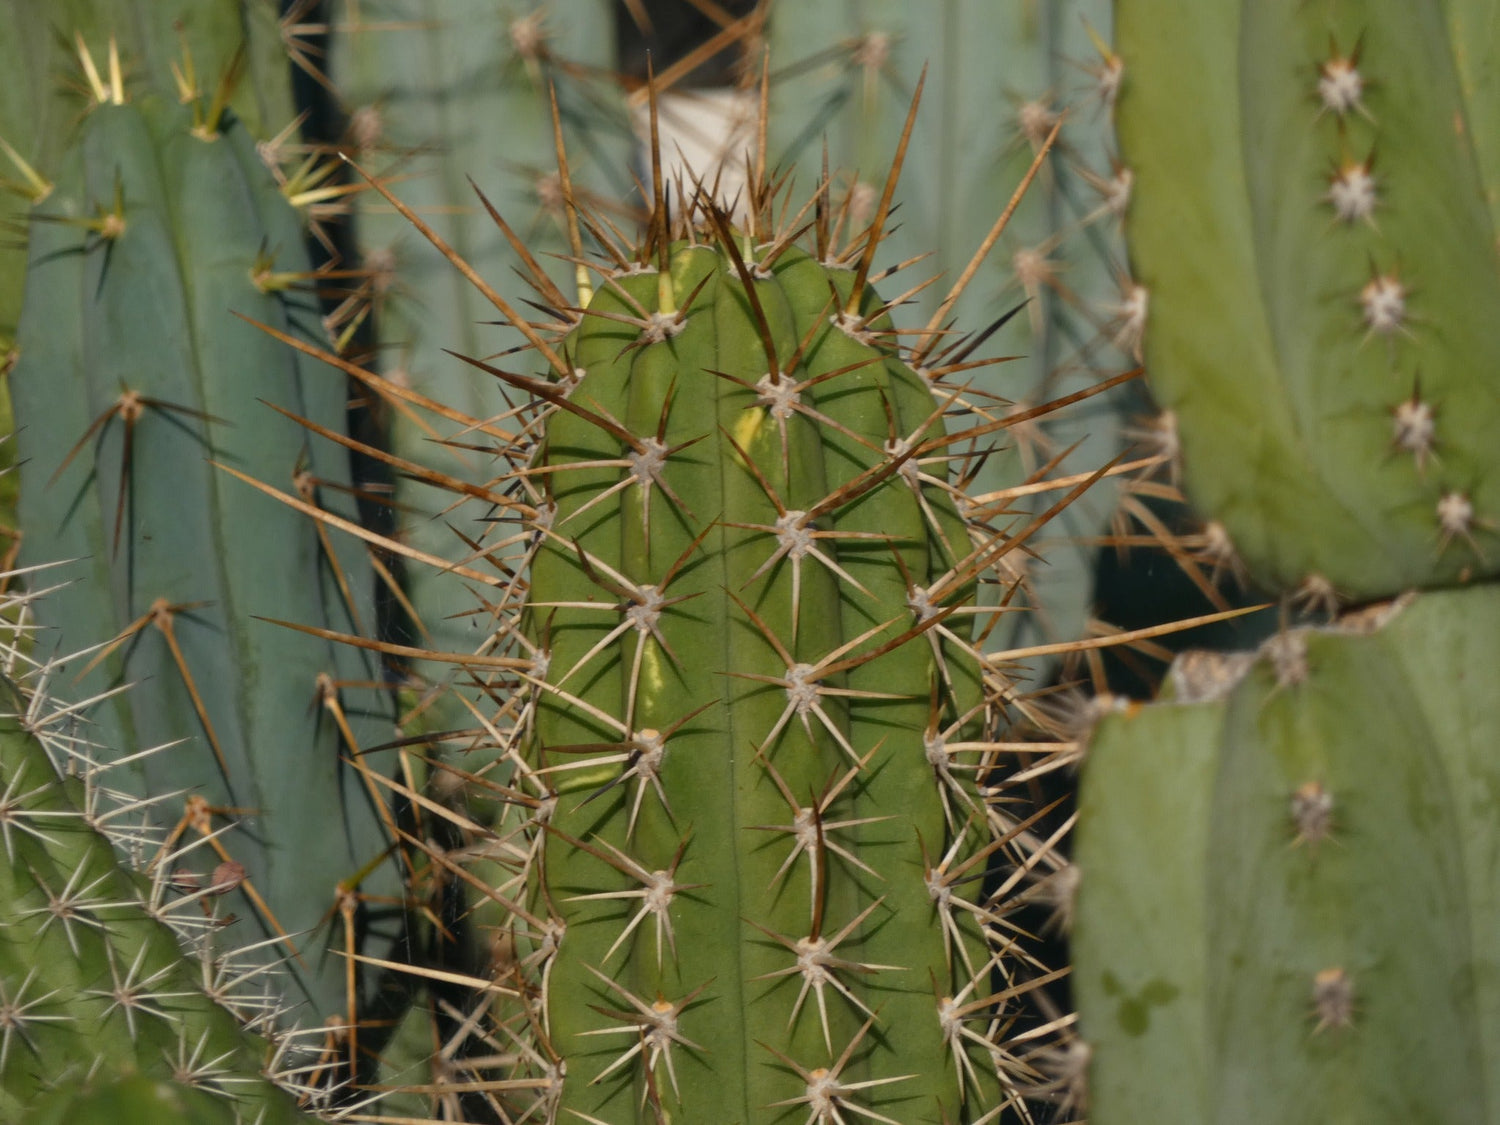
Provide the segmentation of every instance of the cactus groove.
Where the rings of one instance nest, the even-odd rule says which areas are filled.
[[[1268,588],[1357,601],[1495,575],[1497,564],[1500,396],[1487,372],[1500,360],[1500,277],[1495,254],[1494,83],[1486,77],[1493,39],[1476,4],[1406,4],[1397,0],[1325,5],[1288,1],[1204,5],[1187,0],[1127,0],[1117,7],[1118,50],[1126,69],[1117,111],[1121,149],[1136,182],[1127,224],[1133,268],[1150,295],[1146,359],[1153,391],[1178,422],[1187,496],[1233,543],[1251,576]]]
[[[295,483],[306,499],[352,514],[347,463],[339,450],[310,450],[304,429],[265,406],[264,399],[328,427],[343,423],[346,388],[232,313],[236,311],[297,331],[318,324],[300,225],[241,125],[227,111],[207,122],[201,107],[101,86],[61,159],[53,191],[32,211],[26,293],[11,381],[23,468],[19,504],[27,565],[73,560],[72,583],[39,606],[45,649],[106,646],[76,670],[87,693],[139,681],[95,710],[96,739],[111,755],[132,761],[116,782],[141,796],[172,792],[174,802],[150,806],[159,828],[195,837],[237,815],[255,816],[256,829],[213,841],[248,870],[240,910],[267,936],[313,951],[325,940],[335,888],[385,850],[385,834],[359,769],[340,760],[351,744],[372,745],[385,730],[341,685],[370,681],[373,663],[355,650],[250,620],[251,614],[289,616],[350,631],[373,623],[373,572],[358,550],[339,549],[307,519],[245,489],[209,461]],[[288,972],[320,1018],[349,1014],[345,966],[330,959],[301,957]],[[388,869],[370,876],[362,891],[393,893],[397,879]],[[175,741],[184,743],[168,754],[137,757],[138,750]]]

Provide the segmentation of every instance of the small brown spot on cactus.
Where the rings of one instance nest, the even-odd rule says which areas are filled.
[[[1312,990],[1313,1013],[1316,1020],[1315,1033],[1330,1029],[1344,1029],[1352,1026],[1355,1013],[1354,989],[1348,975],[1342,968],[1332,967],[1315,973]]]
[[[1349,224],[1362,220],[1375,227],[1373,215],[1378,203],[1378,189],[1372,170],[1373,163],[1371,159],[1359,162],[1344,161],[1329,179],[1329,187],[1323,198],[1333,209],[1336,221]]]
[[[1313,851],[1332,834],[1334,802],[1331,795],[1319,781],[1312,780],[1298,787],[1290,799],[1290,810],[1292,823],[1295,830],[1294,846],[1306,844]]]
[[[221,895],[233,890],[246,880],[247,871],[243,865],[233,860],[226,860],[217,865],[212,875],[208,889],[210,894]]]

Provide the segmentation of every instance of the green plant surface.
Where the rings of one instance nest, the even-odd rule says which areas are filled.
[[[892,314],[903,329],[985,325],[1025,302],[1011,326],[966,358],[1013,357],[998,368],[975,370],[962,403],[991,418],[1079,391],[1134,365],[1120,219],[1129,188],[1112,167],[1114,60],[1100,49],[1111,32],[1111,4],[1096,1],[1036,4],[1033,0],[953,0],[927,5],[854,0],[841,3],[774,6],[771,15],[772,133],[783,159],[809,181],[819,175],[825,138],[832,168],[846,169],[838,190],[856,192],[851,227],[865,223],[881,183],[882,157],[900,137],[901,112],[925,69],[924,106],[900,192],[897,226],[882,249],[880,266],[927,254],[920,269],[937,280]],[[1003,619],[988,638],[992,650],[1066,640],[1084,635],[1091,616],[1096,543],[1117,508],[1117,486],[1103,480],[1051,524],[1037,560],[1008,559],[1025,590],[1011,601],[1031,608]],[[975,470],[971,493],[1012,514],[1042,511],[1058,493],[1008,493],[1038,477],[1090,471],[1122,449],[1130,412],[1141,406],[1124,387],[1008,432],[1006,442]],[[938,313],[950,289],[1057,121],[1063,120],[1055,152],[1014,213],[996,249],[957,304]],[[1037,658],[1030,678],[1044,682],[1056,661]],[[929,351],[958,346],[956,335]]]
[[[232,1106],[202,1091],[135,1074],[110,1082],[92,1084],[85,1088],[60,1091],[29,1111],[33,1125],[236,1125],[241,1119]]]
[[[26,668],[17,680],[18,653],[6,646],[6,672],[0,682],[0,831],[6,853],[0,867],[0,903],[4,903],[0,948],[0,1117],[9,1121],[95,1121],[103,1102],[116,1106],[119,1121],[176,1121],[166,1113],[175,1101],[192,1122],[255,1120],[269,1123],[305,1120],[289,1095],[274,1088],[262,1073],[274,1069],[271,1044],[241,1029],[237,1016],[203,991],[206,983],[222,984],[236,974],[231,956],[216,963],[217,925],[209,917],[216,894],[180,900],[168,875],[195,870],[200,887],[218,877],[217,861],[203,845],[174,856],[175,872],[157,871],[153,882],[127,867],[101,830],[108,829],[139,855],[154,839],[134,826],[108,787],[111,771],[93,756],[98,749],[80,737],[73,706],[42,695],[53,668]],[[227,991],[218,999],[243,1003],[246,1016],[263,1014],[255,998]],[[169,1080],[193,1087],[158,1102],[158,1089]],[[83,1094],[78,1087],[87,1077],[112,1088]],[[84,781],[59,777],[59,765],[85,777]],[[186,952],[178,942],[190,940],[199,948]],[[149,1103],[160,1116],[141,1117]]]
[[[422,791],[395,781],[432,819],[418,848],[472,906],[458,917],[492,935],[485,958],[463,965],[462,939],[441,945],[428,980],[480,989],[435,1005],[432,1031],[483,1113],[548,1121],[818,1121],[986,1122],[1017,1114],[1044,1075],[1030,1060],[1057,1025],[1010,1042],[1017,1015],[1051,979],[1009,917],[1055,860],[1020,791],[1011,802],[1001,669],[975,643],[995,613],[976,604],[977,588],[1023,539],[978,534],[961,517],[953,451],[980,436],[944,423],[952,385],[907,365],[868,273],[890,202],[867,232],[834,236],[827,197],[781,229],[781,200],[753,179],[743,227],[703,196],[669,220],[653,159],[654,220],[634,247],[603,234],[605,259],[586,309],[556,331],[535,327],[496,293],[493,305],[536,355],[523,375],[518,350],[465,360],[521,401],[515,433],[483,431],[505,473],[483,488],[450,481],[452,523],[477,549],[461,576],[486,598],[500,625],[477,654],[439,653],[477,688],[471,726],[445,737],[477,752],[425,759],[436,774]],[[407,218],[418,218],[390,186],[371,184]],[[512,512],[522,535],[493,516]]]
[[[1496,113],[1487,7],[1460,3],[1413,5],[1387,0],[1322,6],[1293,0],[1238,4],[1124,0],[1117,8],[1117,47],[1126,67],[1117,116],[1121,150],[1136,184],[1127,223],[1133,273],[1150,294],[1145,357],[1154,394],[1176,416],[1188,497],[1205,516],[1220,522],[1252,577],[1271,590],[1333,591],[1355,601],[1494,574],[1500,501],[1496,479],[1500,393],[1486,372],[1500,355],[1500,272],[1496,269],[1494,143],[1486,127]]]
[[[1095,730],[1084,773],[1076,856],[1080,877],[1073,939],[1081,1034],[1091,1047],[1090,1121],[1233,1122],[1359,1120],[1478,1122],[1496,1120],[1495,1050],[1500,976],[1491,938],[1498,918],[1494,740],[1500,709],[1488,672],[1500,657],[1500,594],[1487,587],[1425,594],[1336,627],[1283,634],[1232,674],[1177,679],[1210,686],[1191,702],[1163,702],[1109,717]]]
[[[46,4],[23,0],[6,0],[0,11],[6,31],[0,42],[0,137],[39,179],[35,182],[0,149],[0,185],[34,203],[45,189],[88,110],[91,92],[79,65],[78,40],[83,42],[103,83],[110,81],[110,43],[115,44],[123,82],[134,95],[149,91],[171,98],[179,94],[178,75],[189,77],[184,62],[189,58],[198,91],[210,99],[239,51],[243,51],[238,80],[229,92],[228,104],[254,137],[266,140],[291,124],[294,117],[286,57],[280,36],[276,0],[60,0]],[[26,257],[9,248],[0,257],[0,355],[14,342]]]
[[[514,272],[515,252],[474,191],[479,188],[556,280],[572,283],[575,267],[557,258],[571,253],[562,215],[548,93],[554,86],[573,161],[570,171],[579,195],[625,196],[629,179],[608,183],[601,170],[623,167],[631,136],[617,89],[604,80],[612,61],[614,31],[611,0],[502,5],[483,0],[353,0],[335,5],[328,72],[349,115],[348,151],[366,170],[400,183],[403,197],[481,276],[519,307],[526,299],[556,303]],[[442,349],[487,356],[504,347],[491,305],[439,252],[371,192],[355,200],[355,234],[365,278],[361,298],[348,306],[351,316],[370,315],[381,374],[464,415],[505,427],[509,406],[500,385],[450,364]],[[415,642],[447,651],[474,649],[487,624],[473,592],[428,567],[409,566],[402,587],[424,631]],[[478,485],[493,478],[499,468],[447,419],[402,404],[389,415],[393,452]],[[462,562],[469,552],[444,517],[450,497],[427,482],[399,477],[393,497],[405,543]],[[413,670],[427,679],[444,680],[447,667],[418,661]]]
[[[136,681],[141,689],[99,707],[97,739],[122,759],[148,747],[180,741],[173,751],[140,759],[129,769],[137,794],[177,794],[154,810],[160,827],[196,835],[218,824],[213,815],[244,816],[246,827],[218,843],[250,872],[242,909],[266,935],[308,933],[304,955],[290,970],[320,1017],[346,1013],[345,967],[320,951],[336,888],[386,847],[370,784],[340,756],[382,740],[387,729],[354,687],[377,677],[357,651],[251,619],[289,617],[348,633],[373,624],[370,569],[361,551],[340,550],[336,565],[312,524],[241,485],[211,463],[313,487],[306,495],[346,512],[348,472],[339,450],[309,449],[301,427],[260,400],[336,428],[343,423],[345,388],[233,313],[296,331],[316,326],[300,224],[259,161],[249,135],[233,120],[211,136],[192,132],[190,108],[148,100],[94,108],[62,167],[55,192],[33,211],[27,295],[11,382],[24,461],[20,507],[27,561],[77,560],[73,584],[43,605],[39,640],[49,651],[72,652],[114,641],[112,648],[75,659],[83,693]],[[377,873],[362,890],[391,894],[395,879]]]
[[[532,565],[533,641],[550,649],[548,685],[539,703],[533,768],[556,770],[560,798],[545,856],[549,892],[569,930],[551,970],[546,1001],[554,1045],[570,1059],[561,1108],[618,1117],[640,1100],[635,1082],[603,1079],[632,1044],[590,1035],[620,1024],[590,1006],[619,1007],[623,994],[682,1003],[681,1034],[722,1056],[671,1044],[672,1071],[656,1067],[657,1096],[685,1118],[755,1119],[770,1104],[802,1094],[794,1066],[830,1067],[878,1008],[881,1028],[900,1028],[901,1047],[877,1045],[857,1065],[862,1081],[890,1081],[863,1096],[916,1122],[954,1116],[963,1102],[936,1013],[935,980],[944,995],[964,983],[923,881],[924,849],[948,848],[944,804],[974,799],[943,793],[920,746],[930,722],[952,723],[976,697],[977,664],[953,650],[939,665],[927,637],[915,632],[898,550],[911,581],[926,586],[949,571],[967,547],[928,530],[923,501],[963,532],[946,497],[888,470],[875,488],[857,498],[850,482],[882,465],[889,408],[900,431],[929,436],[934,399],[914,374],[885,353],[825,325],[831,283],[847,298],[853,271],[830,272],[796,250],[782,253],[756,288],[760,315],[749,302],[726,250],[679,248],[671,260],[672,309],[692,303],[678,334],[654,344],[604,314],[631,316],[632,302],[606,289],[567,350],[588,372],[568,400],[682,453],[650,488],[621,487],[622,471],[586,466],[622,455],[618,435],[590,418],[559,411],[551,417],[542,465],[553,466],[554,539]],[[838,819],[897,818],[858,829],[860,864],[827,856],[827,885],[812,892],[805,860],[777,879],[788,850],[745,830],[786,821],[792,812],[775,776],[796,796],[818,792],[853,768]],[[755,321],[761,314],[780,363],[812,337],[790,380],[827,378],[806,404],[832,419],[820,428],[794,416],[785,437],[752,388],[769,364]],[[640,881],[616,866],[623,855],[646,871],[672,872],[669,931],[616,945],[629,914],[611,900],[563,902],[580,894],[628,893]],[[883,969],[831,969],[858,1004],[826,988],[828,1039],[808,1002],[801,1010],[794,943],[837,934],[859,922],[830,955]],[[767,565],[796,538],[777,541],[775,495],[788,513],[825,505],[820,553]],[[621,578],[673,603],[643,630],[624,628],[607,600]],[[566,759],[567,746],[650,740],[672,730],[630,776],[613,753]],[[658,309],[654,274],[620,283],[649,313]],[[783,685],[808,675],[809,703]],[[848,654],[853,668],[817,672]],[[583,799],[603,784],[611,791],[596,802]],[[944,670],[964,694],[943,690]],[[865,654],[901,640],[879,660]]]

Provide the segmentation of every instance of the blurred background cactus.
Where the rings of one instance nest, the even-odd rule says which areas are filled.
[[[1487,373],[1500,358],[1494,201],[1495,24],[1473,4],[1118,2],[1120,156],[1135,178],[1127,229],[1133,273],[1148,298],[1143,349],[1151,385],[1170,418],[1184,490],[1209,523],[1201,559],[1281,597],[1283,628],[1255,651],[1186,653],[1175,662],[1163,702],[1114,708],[1089,741],[1077,833],[1075,995],[1081,1008],[1071,1091],[1093,1121],[1495,1120],[1493,899],[1500,820],[1492,779],[1499,728],[1494,708],[1495,427],[1500,391]],[[1298,611],[1327,626],[1288,628]]]
[[[337,907],[337,887],[391,896],[398,886],[388,875],[361,886],[356,876],[385,846],[379,815],[360,773],[359,748],[389,736],[372,687],[379,670],[357,650],[252,620],[282,616],[351,634],[373,625],[372,578],[363,551],[336,544],[308,520],[236,483],[213,462],[292,484],[307,501],[354,515],[344,459],[310,447],[300,426],[264,403],[341,430],[346,396],[339,378],[311,367],[235,313],[300,332],[317,332],[320,321],[301,225],[222,95],[190,85],[196,59],[178,59],[179,90],[138,89],[126,82],[117,44],[101,39],[96,49],[81,40],[71,64],[87,92],[44,197],[33,206],[25,295],[9,384],[17,417],[23,562],[75,561],[70,583],[40,605],[38,645],[52,652],[96,649],[72,662],[72,687],[85,694],[140,681],[95,709],[96,738],[125,757],[145,747],[181,742],[175,751],[139,758],[132,767],[137,795],[178,793],[152,810],[163,830],[198,835],[236,821],[242,826],[214,845],[245,868],[243,924],[284,943],[267,954],[294,957],[286,969],[316,1019],[347,1014],[345,966],[325,953],[325,934],[300,945]]]

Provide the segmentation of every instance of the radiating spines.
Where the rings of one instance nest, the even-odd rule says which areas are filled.
[[[943,441],[922,477],[901,471],[941,430],[941,402],[889,352],[844,332],[827,311],[854,274],[831,275],[799,250],[782,250],[753,272],[736,235],[710,228],[704,245],[675,247],[669,262],[673,306],[686,310],[680,331],[654,336],[651,324],[662,295],[654,271],[609,280],[565,347],[585,376],[548,414],[545,444],[526,476],[545,476],[559,506],[536,557],[525,614],[550,655],[528,764],[561,791],[535,877],[566,921],[544,996],[553,1047],[570,1057],[562,1105],[594,1117],[642,1097],[691,1108],[701,1097],[741,1099],[748,1111],[797,1091],[778,1088],[778,1057],[823,1073],[874,1025],[918,1026],[941,1075],[951,1054],[931,984],[934,972],[971,997],[988,958],[971,950],[985,908],[959,909],[986,860],[972,781],[945,774],[967,811],[952,841],[943,796],[923,740],[936,715],[956,735],[976,722],[978,673],[943,670],[976,657],[935,633],[972,583],[962,572],[927,613],[913,615],[911,581],[937,591],[968,543],[948,544],[943,533],[963,529],[945,489]],[[814,1094],[822,1113],[846,1098],[895,1107],[913,1098],[957,1112],[967,1091],[905,1093],[906,1073]],[[689,1027],[744,1027],[746,1053],[710,1084]],[[954,865],[937,900],[922,876],[925,838]],[[666,449],[656,478],[621,455],[646,435]],[[764,391],[773,372],[804,387],[781,417]],[[646,1038],[609,1050],[616,1023]],[[739,976],[727,976],[720,949],[739,948]],[[758,843],[740,833],[755,824],[778,838]],[[958,712],[955,680],[969,702]]]
[[[33,617],[17,598],[6,597],[7,626],[0,653],[0,828],[4,926],[0,949],[0,1067],[6,1116],[26,1115],[71,1096],[63,1091],[132,1074],[167,1083],[220,1108],[224,1121],[299,1121],[296,1098],[273,1085],[273,1078],[312,1101],[322,1097],[277,1063],[274,1043],[244,1029],[254,1024],[262,1035],[275,1035],[285,1000],[262,992],[256,979],[266,968],[255,950],[234,947],[248,936],[224,909],[244,870],[221,863],[203,840],[171,842],[148,823],[149,806],[113,788],[127,769],[91,740],[88,713],[100,700],[65,702],[53,694],[62,678],[62,666],[31,656]],[[143,753],[170,753],[166,745]]]

